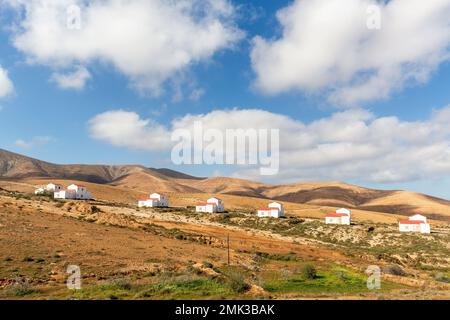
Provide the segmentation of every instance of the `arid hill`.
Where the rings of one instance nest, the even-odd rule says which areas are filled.
[[[120,165],[116,166],[104,165],[61,165],[49,163],[24,156],[0,149],[0,178],[15,180],[30,178],[48,178],[74,180],[103,184],[110,184],[116,186],[121,186],[137,190],[156,189],[162,192],[195,192],[198,191],[186,185],[179,184],[175,180],[181,178],[187,180],[196,178],[167,169],[154,169],[148,168],[138,165]]]
[[[225,177],[199,178],[168,169],[155,169],[137,165],[121,165],[117,166],[103,165],[59,165],[38,160],[0,149],[0,179],[5,180],[17,181],[33,179],[50,179],[82,181],[113,186],[123,189],[130,189],[139,193],[154,191],[170,193],[209,194],[224,194],[276,200],[315,206],[346,207],[368,211],[407,215],[418,213],[425,214],[434,219],[450,221],[450,201],[412,192],[404,191],[375,190],[338,182],[311,182],[283,185],[271,185],[247,180]]]

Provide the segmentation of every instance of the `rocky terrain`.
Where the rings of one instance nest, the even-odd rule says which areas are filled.
[[[223,197],[230,205],[225,215],[198,215],[188,204],[206,195],[202,194],[173,194],[171,200],[177,199],[176,208],[160,209],[137,209],[134,203],[125,200],[140,193],[108,185],[89,183],[89,188],[95,193],[103,196],[88,202],[54,200],[50,197],[33,195],[29,191],[32,185],[22,182],[2,182],[0,189],[0,299],[232,299],[236,298],[277,299],[351,299],[450,299],[449,252],[450,228],[445,222],[433,221],[433,233],[429,235],[400,235],[393,215],[359,211],[353,226],[328,226],[323,224],[322,213],[335,208],[285,202],[286,207],[291,209],[285,219],[258,219],[251,209],[261,199],[231,195]],[[382,287],[378,290],[368,290],[365,271],[369,265],[378,265],[382,271]],[[81,290],[68,290],[66,286],[68,265],[80,266],[83,286]],[[228,238],[230,242],[229,261],[228,265]]]

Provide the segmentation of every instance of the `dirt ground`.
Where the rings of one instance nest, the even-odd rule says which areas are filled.
[[[4,294],[18,278],[40,288],[41,295],[33,295],[29,298],[65,298],[60,293],[65,292],[66,270],[69,265],[76,265],[81,268],[83,283],[92,285],[121,276],[135,275],[139,277],[148,273],[185,273],[193,266],[209,263],[222,269],[228,263],[228,236],[230,240],[230,264],[249,271],[253,276],[254,252],[285,256],[294,255],[297,262],[272,260],[263,266],[268,270],[281,270],[291,264],[312,262],[318,266],[334,264],[354,270],[365,269],[370,261],[358,256],[349,257],[343,252],[309,239],[295,241],[291,238],[266,231],[222,225],[199,218],[161,212],[144,210],[103,202],[62,202],[21,193],[5,193],[0,195],[0,297],[9,298]],[[450,286],[432,281],[427,276],[410,278],[390,275],[385,278],[394,283],[406,285],[408,289],[395,288],[382,294],[384,298],[437,299],[450,299]],[[331,298],[346,299],[375,299],[381,296],[372,294],[362,295],[341,294]],[[271,298],[292,299],[299,298],[298,294],[287,293],[271,294]],[[255,290],[258,297],[270,295],[256,285],[243,296],[251,296]],[[307,297],[329,299],[331,296],[315,295]],[[17,192],[17,184],[12,186]],[[155,277],[153,281],[162,280]]]

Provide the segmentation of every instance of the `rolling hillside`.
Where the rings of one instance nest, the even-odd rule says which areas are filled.
[[[155,169],[137,165],[121,165],[117,166],[103,165],[59,165],[38,160],[0,149],[0,180],[20,182],[24,180],[45,179],[70,180],[82,181],[113,186],[123,189],[131,189],[138,194],[151,191],[180,194],[223,194],[250,197],[262,199],[271,199],[293,203],[306,204],[313,206],[346,207],[367,211],[406,215],[417,213],[425,214],[434,219],[450,221],[450,201],[408,191],[394,191],[369,189],[340,182],[311,182],[283,185],[272,185],[247,180],[225,177],[199,178],[168,169]]]
[[[108,184],[125,187],[137,190],[153,189],[157,189],[163,192],[193,192],[198,191],[188,186],[178,183],[174,180],[181,178],[187,180],[196,178],[170,170],[164,169],[154,169],[148,168],[138,165],[121,165],[117,166],[101,165],[58,165],[38,160],[0,149],[0,178],[15,180],[29,178],[48,178],[73,180],[104,184]]]

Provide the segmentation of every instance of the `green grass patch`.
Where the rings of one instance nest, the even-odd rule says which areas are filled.
[[[209,278],[198,278],[190,280],[165,280],[152,284],[135,286],[127,283],[127,285],[119,284],[110,284],[88,287],[77,291],[73,291],[72,298],[84,300],[99,299],[217,299],[232,295],[233,291],[229,284],[220,282]]]
[[[275,293],[280,293],[319,294],[356,294],[374,292],[367,288],[367,276],[363,274],[341,267],[332,267],[329,269],[322,269],[318,270],[314,278],[305,276],[303,271],[295,272],[291,275],[286,277],[281,275],[272,273],[266,275],[263,279],[263,286],[267,291]],[[398,285],[391,283],[382,280],[381,287],[381,291],[389,290],[394,288],[398,288]]]

